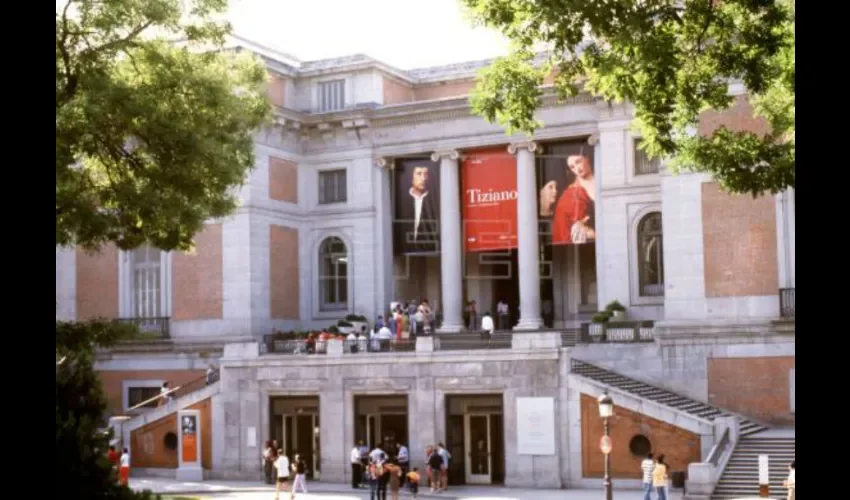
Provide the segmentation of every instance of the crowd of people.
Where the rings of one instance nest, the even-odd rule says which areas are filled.
[[[386,500],[388,488],[392,500],[398,500],[401,489],[406,487],[414,498],[418,496],[419,487],[422,479],[418,468],[409,469],[409,450],[403,443],[384,445],[391,450],[385,451],[379,444],[370,450],[361,440],[351,450],[349,459],[352,471],[352,489],[369,488],[371,500]],[[448,468],[452,457],[442,442],[437,445],[427,447],[425,455],[426,461],[426,477],[432,493],[444,491],[448,485]]]

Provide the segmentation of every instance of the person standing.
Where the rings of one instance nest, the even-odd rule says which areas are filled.
[[[795,459],[789,465],[789,474],[783,484],[787,489],[787,500],[795,500]]]
[[[641,462],[641,466],[643,482],[644,500],[650,500],[653,483],[653,472],[655,468],[655,462],[653,458],[653,454],[649,453],[645,459]]]
[[[407,447],[403,443],[399,443],[398,447],[397,458],[398,464],[401,468],[402,472],[401,477],[401,482],[403,483],[405,479],[407,473],[409,469],[409,451]]]
[[[277,471],[277,477],[275,493],[276,493],[275,500],[279,500],[279,494],[282,489],[285,492],[288,488],[288,480],[290,472],[290,464],[287,456],[283,452],[283,450],[277,450],[278,456],[274,464]]]
[[[265,442],[265,447],[263,453],[263,462],[265,482],[270,485],[274,483],[275,476],[274,471],[274,465],[276,458],[276,449],[274,449],[270,440]]]
[[[114,446],[110,446],[107,453],[107,458],[109,462],[112,467],[113,471],[116,475],[116,478],[119,471],[120,456],[116,450]]]
[[[361,441],[350,451],[350,461],[352,472],[352,483],[351,485],[353,489],[358,489],[363,482],[363,465],[361,461],[361,449],[363,442]]]
[[[665,462],[665,457],[663,454],[658,456],[652,475],[653,486],[655,487],[658,500],[667,500],[667,466]]]
[[[509,327],[509,307],[507,303],[504,298],[503,298],[498,301],[496,311],[497,309],[498,327],[499,330],[507,330]]]
[[[128,448],[124,447],[119,460],[120,465],[119,472],[119,483],[125,486],[129,486],[130,466],[130,458]]]

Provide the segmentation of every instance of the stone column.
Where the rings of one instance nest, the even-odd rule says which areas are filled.
[[[462,263],[463,251],[461,241],[461,217],[459,175],[458,162],[459,152],[453,150],[432,153],[431,160],[440,162],[440,239],[441,261],[441,286],[443,322],[439,332],[459,332],[463,328],[462,305],[462,277],[463,268]]]
[[[520,303],[520,318],[515,330],[536,330],[541,328],[543,324],[541,314],[540,291],[538,208],[537,201],[535,151],[540,148],[534,141],[510,144],[508,152],[517,156],[517,169],[518,213],[517,218]]]

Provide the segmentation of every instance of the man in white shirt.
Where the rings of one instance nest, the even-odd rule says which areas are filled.
[[[374,449],[369,453],[369,457],[373,462],[377,463],[382,462],[385,455],[385,453],[380,446],[381,445],[376,445]]]
[[[278,450],[279,455],[274,464],[277,471],[277,479],[275,500],[279,500],[279,493],[281,489],[285,492],[288,488],[288,479],[290,475],[290,463],[288,457],[283,452],[283,450]]]
[[[402,469],[401,481],[403,485],[408,471],[409,461],[409,450],[403,443],[399,443],[398,447],[397,460],[399,465]]]
[[[509,312],[509,308],[507,303],[504,299],[500,299],[497,305],[497,309],[498,327],[501,330],[507,330],[508,326],[509,318],[508,320]]]
[[[351,484],[353,489],[359,489],[363,481],[363,466],[361,460],[361,452],[362,440],[356,445],[354,446],[350,453],[350,461],[352,472],[352,482]]]
[[[652,487],[653,482],[652,478],[652,474],[655,468],[655,461],[652,453],[649,453],[645,459],[641,463],[643,489],[644,495],[643,500],[650,500],[650,494],[653,488]]]
[[[357,353],[357,337],[353,330],[347,335],[345,344],[346,348],[352,353]]]
[[[483,337],[489,340],[493,333],[495,328],[493,319],[489,312],[485,312],[481,320],[481,328]]]
[[[391,331],[386,325],[381,327],[377,335],[377,338],[379,342],[380,351],[388,351],[389,349],[390,342],[393,336]]]

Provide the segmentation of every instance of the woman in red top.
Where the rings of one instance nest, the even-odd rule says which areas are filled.
[[[595,241],[595,178],[589,158],[581,154],[567,156],[567,166],[576,179],[564,190],[555,208],[552,226],[552,243],[557,244],[582,243]]]

